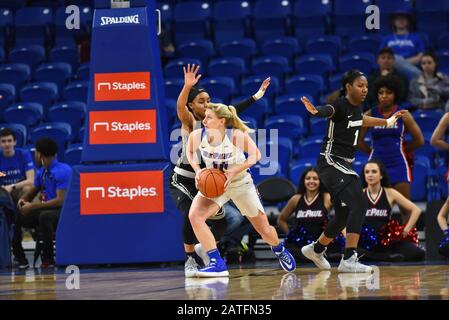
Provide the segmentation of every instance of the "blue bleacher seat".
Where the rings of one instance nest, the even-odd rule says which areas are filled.
[[[70,83],[64,88],[63,95],[64,100],[68,101],[72,100],[85,102],[87,101],[88,85],[88,81],[75,81]]]
[[[287,35],[288,29],[287,19],[291,14],[292,9],[289,1],[258,0],[254,5],[253,20],[253,25],[255,37],[258,40],[263,40],[280,37]]]
[[[16,97],[16,91],[14,85],[6,83],[0,83],[0,109],[2,109],[2,110],[14,101]]]
[[[245,72],[245,64],[243,59],[238,57],[222,57],[211,60],[208,66],[208,76],[221,76],[230,77],[236,82],[234,83],[239,83],[241,77]]]
[[[438,124],[442,116],[443,115],[439,112],[434,112],[425,111],[421,112],[414,112],[413,115],[415,119],[416,122],[420,128],[422,132],[433,132]]]
[[[214,49],[213,44],[210,40],[193,40],[191,41],[183,42],[179,44],[177,48],[177,52],[180,57],[193,57],[200,60],[202,65],[206,65],[211,57],[216,53]]]
[[[4,63],[6,59],[5,55],[5,51],[3,47],[0,47],[0,64]]]
[[[332,75],[329,80],[329,89],[332,91],[339,90],[341,87],[341,80],[344,73],[345,72],[339,72],[339,73]]]
[[[294,19],[294,25],[295,33],[298,38],[308,38],[312,35],[324,35],[328,30],[329,21],[328,16],[332,8],[332,3],[329,1],[318,1],[300,0],[296,0],[293,11]]]
[[[257,128],[261,128],[269,111],[268,100],[264,97],[255,102],[243,112],[239,113],[240,114],[238,115],[251,117],[255,119],[257,123]],[[249,96],[239,96],[241,97],[234,98],[231,103],[234,105],[243,101],[249,98]]]
[[[374,68],[375,58],[374,54],[370,53],[357,53],[355,54],[346,54],[340,57],[339,61],[340,67],[340,72],[346,72],[352,69],[357,69],[369,75]]]
[[[278,79],[282,79],[286,74],[290,72],[289,62],[287,58],[282,56],[276,56],[270,55],[272,56],[263,56],[253,59],[252,64],[252,72],[254,75],[258,75],[266,77],[273,76],[277,77]]]
[[[82,144],[73,144],[75,145],[70,145],[67,149],[64,154],[63,161],[69,165],[71,166],[75,165],[79,165],[81,162],[81,156],[83,148]]]
[[[158,8],[161,12],[161,18],[162,22],[169,25],[172,22],[173,18],[173,8],[172,3],[168,2],[165,2],[157,1],[157,10]]]
[[[440,197],[445,200],[448,196],[448,186],[447,179],[446,175],[448,171],[448,167],[446,163],[442,163],[444,164],[441,164],[435,169],[437,177],[438,189],[439,189]]]
[[[79,101],[66,101],[54,105],[50,108],[47,115],[47,119],[51,122],[63,122],[68,123],[71,127],[71,134],[70,138],[73,142],[77,137],[80,128],[83,124],[86,112],[86,103]]]
[[[197,39],[204,39],[210,30],[209,22],[211,14],[211,7],[208,2],[196,1],[187,1],[187,2],[176,3],[174,10],[174,17],[173,21],[175,33],[175,40],[177,44],[183,41]]]
[[[17,147],[23,147],[25,144],[27,140],[27,127],[22,124],[14,123],[1,123],[0,126],[0,130],[7,128],[11,129],[15,134],[17,143],[16,144]]]
[[[257,124],[257,120],[251,117],[247,116],[245,116],[241,115],[240,117],[244,122],[248,122],[246,124],[249,128],[254,129],[258,128]]]
[[[233,94],[235,90],[235,84],[233,79],[229,77],[207,77],[201,84],[203,88],[208,92],[211,97],[212,101],[215,101],[215,97],[221,99],[224,101],[230,101],[230,98]]]
[[[25,64],[21,64],[15,63],[17,64],[6,64],[0,65],[0,83],[9,83],[15,86],[16,92],[31,78],[31,71],[29,66]]]
[[[250,168],[251,173],[253,180],[256,185],[260,183],[262,181],[270,177],[275,176],[283,176],[281,165],[275,160],[273,159],[265,163],[259,162]]]
[[[166,98],[170,99],[174,99],[177,100],[178,95],[179,95],[184,84],[184,79],[180,78],[167,78],[166,77],[164,86],[165,88],[165,92]]]
[[[29,65],[33,71],[41,62],[45,60],[45,50],[43,46],[39,45],[29,45],[27,46],[22,46],[14,48],[9,54],[9,61],[12,63],[21,63]]]
[[[11,41],[10,36],[14,21],[13,16],[13,12],[10,8],[5,8],[3,2],[1,6],[0,4],[0,46],[3,47]]]
[[[335,35],[326,35],[308,40],[306,44],[306,52],[310,54],[327,54],[331,56],[334,62],[335,62],[341,51],[342,47],[342,43],[340,37]]]
[[[323,141],[321,136],[317,136],[313,137],[310,137],[306,139],[301,143],[299,144],[298,151],[298,157],[301,158],[313,158],[317,159],[319,156],[320,151]]]
[[[51,82],[34,82],[36,83],[31,83],[23,87],[20,92],[20,97],[22,101],[29,102],[37,102],[41,104],[44,108],[44,113],[48,108],[51,104],[57,100],[59,96],[58,92],[58,88],[56,84]]]
[[[307,125],[310,117],[310,114],[304,106],[300,100],[302,95],[298,94],[285,94],[276,98],[275,102],[275,106],[276,114],[283,115],[297,115],[301,116]],[[313,103],[313,96],[308,96],[309,100]]]
[[[53,12],[51,8],[47,7],[26,7],[17,10],[15,14],[15,25],[16,45],[25,45],[34,44],[45,45],[49,41],[50,35],[50,27],[53,23]]]
[[[335,16],[334,21],[335,29],[335,33],[343,37],[344,37],[356,34],[364,34],[366,30],[365,25],[365,21],[366,17],[365,13],[366,7],[370,5],[372,1],[370,0],[334,0],[334,14]]]
[[[199,73],[203,75],[203,78],[206,72],[206,65],[201,65],[201,61],[197,59],[191,58],[183,58],[179,59],[174,59],[167,63],[165,67],[164,68],[164,73],[165,77],[170,78],[184,78],[183,67],[184,65],[187,69],[187,64],[193,65],[193,64],[202,66],[200,68],[200,69]]]
[[[441,69],[445,69],[449,68],[449,49],[442,49],[437,51],[438,67]]]
[[[21,103],[16,103],[4,110],[3,115],[4,119],[6,123],[18,123],[28,127],[33,127],[39,124],[43,118],[44,112],[43,107],[41,104],[34,102],[23,102]]]
[[[251,76],[243,79],[241,83],[241,94],[245,96],[250,96],[256,93],[265,79],[264,77],[259,76]],[[270,104],[274,98],[280,91],[280,87],[279,80],[275,77],[271,77],[270,85],[265,94],[264,97],[268,99],[269,103]]]
[[[297,39],[292,37],[283,37],[264,41],[261,48],[262,54],[267,56],[272,55],[283,56],[289,59],[296,55],[300,51],[299,44]]]
[[[78,51],[76,48],[64,45],[62,46],[55,46],[50,52],[50,61],[53,62],[65,62],[69,63],[72,67],[72,70],[77,70],[79,63],[79,56]]]
[[[249,64],[251,57],[257,53],[256,43],[253,39],[243,38],[241,39],[235,40],[228,42],[222,43],[219,47],[219,51],[221,56],[235,57],[239,57],[244,59],[245,63]]]
[[[351,37],[347,46],[347,50],[349,53],[362,52],[368,52],[377,55],[380,44],[380,38],[378,35],[374,34],[375,35],[364,35]]]
[[[448,17],[449,5],[447,1],[435,0],[416,0],[416,17],[417,27],[420,32],[426,32],[432,37],[437,36],[439,31],[440,32],[443,30],[447,30],[448,26]]]
[[[300,116],[288,115],[276,115],[267,118],[265,122],[265,130],[277,129],[279,137],[285,137],[293,139],[293,140],[298,139],[303,135],[307,134],[307,129],[304,125],[304,121]]]
[[[61,93],[67,82],[72,76],[72,69],[71,65],[65,62],[53,62],[51,63],[46,63],[42,64],[36,69],[34,77],[36,81],[43,82],[51,82],[56,83],[58,87],[58,91]]]
[[[248,1],[240,0],[233,1],[217,1],[213,9],[214,29],[214,37],[217,44],[228,41],[243,39],[246,35],[247,27],[246,19],[251,15],[251,6]]]
[[[430,169],[425,162],[418,161],[415,159],[413,171],[413,180],[411,184],[411,201],[427,201],[428,181],[428,177]]]
[[[303,55],[298,58],[295,63],[295,69],[297,73],[304,74],[316,74],[325,77],[331,73],[335,68],[334,63],[331,56],[323,54],[310,54],[306,55]]]
[[[57,143],[58,147],[58,159],[62,161],[67,143],[70,138],[71,134],[71,127],[68,123],[60,122],[50,122],[48,123],[43,123],[32,130],[30,136],[30,140],[33,144],[39,139],[45,137],[53,139]]]
[[[309,157],[307,158],[303,158],[293,164],[290,170],[289,177],[290,181],[299,186],[300,178],[305,170],[311,167],[316,167],[317,159],[318,158]]]
[[[326,134],[327,126],[327,119],[325,118],[319,118],[313,117],[315,118],[311,118],[310,123],[311,131],[311,135],[316,136],[314,135],[323,136]]]
[[[82,63],[84,64],[80,65],[76,73],[76,79],[79,81],[88,81],[90,76],[90,68],[89,63]]]
[[[294,76],[287,79],[285,83],[285,92],[289,94],[309,95],[312,96],[314,101],[318,101],[319,95],[324,89],[324,85],[323,78],[318,75],[297,75],[299,76]]]
[[[82,127],[79,131],[78,137],[78,141],[83,142],[85,131],[85,127]]]
[[[288,175],[293,154],[293,143],[289,138],[285,137],[280,137],[276,140],[272,141],[268,141],[262,145],[265,146],[260,148],[261,154],[261,158],[260,162],[265,163],[271,160],[275,160],[279,163],[282,173],[286,176]]]
[[[442,49],[448,51],[449,47],[449,31],[442,31],[438,37],[437,42],[437,47],[440,51]]]

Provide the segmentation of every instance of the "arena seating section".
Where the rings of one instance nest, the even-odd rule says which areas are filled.
[[[401,9],[408,9],[416,17],[418,31],[425,41],[427,48],[436,51],[440,61],[439,69],[449,75],[449,2],[442,0],[334,0],[256,0],[173,1],[156,1],[162,14],[163,28],[177,50],[172,54],[163,53],[166,102],[169,113],[169,129],[180,128],[176,116],[176,100],[183,83],[182,66],[188,63],[201,64],[202,84],[210,93],[214,102],[234,103],[255,93],[263,80],[268,76],[272,77],[271,85],[264,97],[242,115],[255,128],[279,129],[277,175],[289,178],[296,184],[303,169],[315,164],[326,125],[322,119],[311,119],[298,99],[304,94],[316,104],[324,103],[328,95],[339,87],[342,73],[354,67],[368,73],[376,67],[376,56],[382,34],[391,32],[388,15]],[[91,0],[72,1],[54,0],[41,1],[3,0],[0,5],[0,127],[11,127],[18,135],[18,146],[33,150],[33,143],[37,138],[47,135],[55,138],[60,148],[59,159],[72,165],[79,163],[89,75],[88,62],[80,58],[80,42],[89,38],[93,12]],[[437,150],[429,144],[430,137],[442,114],[435,111],[413,113],[426,138],[426,145],[416,151],[415,174],[412,190],[414,201],[428,201],[447,197],[447,187],[443,176],[447,168],[446,153]],[[365,32],[365,7],[370,4],[379,5],[381,12],[381,29],[375,32]],[[74,4],[81,6],[81,30],[67,30],[65,26],[65,5]],[[365,154],[357,154],[356,169],[360,170],[367,158]],[[256,183],[265,177],[255,174]],[[268,165],[262,161],[259,167]]]

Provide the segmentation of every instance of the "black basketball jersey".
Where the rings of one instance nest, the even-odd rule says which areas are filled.
[[[298,202],[294,212],[295,222],[296,226],[302,226],[308,230],[310,234],[316,238],[322,233],[324,224],[328,222],[328,211],[324,205],[324,198],[322,193],[318,193],[315,198],[310,200],[310,204],[306,199],[306,196],[303,194]]]
[[[363,117],[361,106],[354,106],[344,97],[337,99],[333,105],[335,111],[332,117],[328,121],[327,133],[324,139],[322,148],[320,153],[326,157],[332,156],[348,159],[354,159],[359,132],[362,126]]]
[[[367,200],[368,208],[365,217],[365,224],[369,224],[375,228],[378,233],[381,228],[389,222],[391,215],[392,209],[388,201],[385,189],[383,187],[375,199],[372,198],[367,188],[365,191],[365,196]]]

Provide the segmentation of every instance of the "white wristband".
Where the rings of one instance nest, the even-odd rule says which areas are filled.
[[[387,120],[386,118],[387,123],[387,127],[391,127],[394,126],[395,122],[396,124],[397,118],[394,116],[389,117]]]
[[[253,96],[255,100],[258,100],[264,96],[265,91],[261,90],[260,90],[255,94]]]

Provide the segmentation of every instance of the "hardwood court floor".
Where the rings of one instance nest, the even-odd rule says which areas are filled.
[[[35,300],[42,299],[144,299],[175,300],[179,299],[262,300],[280,299],[285,300],[304,299],[311,300],[367,299],[449,299],[449,265],[446,261],[438,265],[400,265],[376,266],[374,274],[339,274],[335,267],[330,271],[320,271],[310,265],[301,265],[294,273],[286,274],[273,262],[266,262],[250,266],[230,269],[230,279],[224,278],[205,279],[195,278],[185,279],[182,266],[167,268],[136,267],[127,269],[121,268],[81,269],[79,290],[68,290],[65,285],[68,274],[64,273],[65,269],[58,269],[54,272],[41,273],[38,269],[24,272],[0,272],[0,300],[23,299]]]

